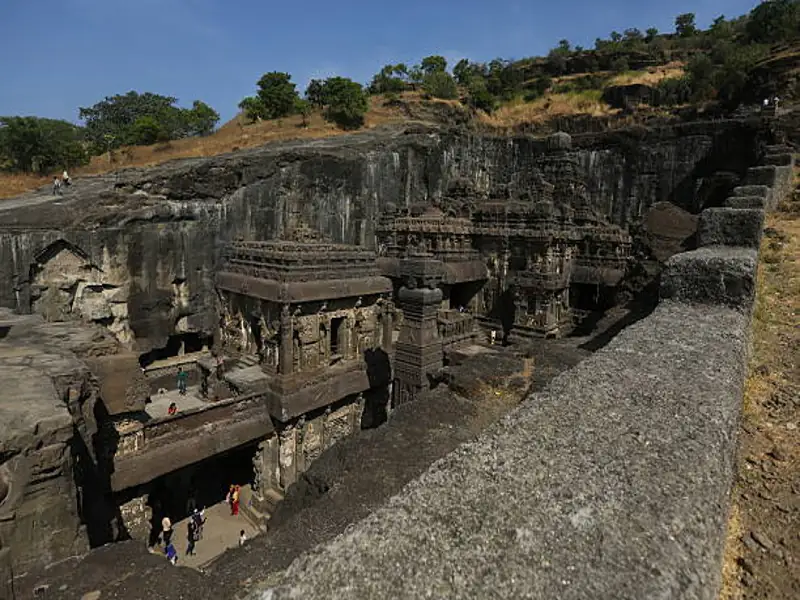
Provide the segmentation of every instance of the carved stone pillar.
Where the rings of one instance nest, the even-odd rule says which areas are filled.
[[[387,354],[391,354],[393,347],[393,314],[394,310],[393,303],[388,300],[384,302],[382,320],[382,333],[381,337],[382,341],[382,348]]]
[[[292,373],[293,359],[293,350],[292,346],[293,340],[293,335],[292,318],[290,312],[290,306],[286,303],[282,308],[280,324],[280,341],[281,339],[279,366],[281,375],[288,375]]]
[[[416,399],[420,393],[429,387],[428,375],[438,372],[443,367],[443,354],[442,341],[439,335],[437,317],[442,299],[442,291],[437,287],[443,277],[443,265],[429,253],[412,255],[402,261],[400,269],[405,282],[398,295],[404,318],[396,348],[395,361],[395,405]]]

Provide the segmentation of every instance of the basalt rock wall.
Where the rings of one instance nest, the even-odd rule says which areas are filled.
[[[765,210],[780,202],[790,187],[792,159],[781,169],[754,167],[746,173],[751,185],[739,188],[719,207],[707,208],[700,214],[696,249],[670,257],[661,278],[661,302],[652,314],[621,332],[604,348],[560,376],[479,437],[438,462],[379,509],[335,539],[298,558],[284,573],[273,573],[247,599],[359,597],[514,598],[674,598],[706,600],[718,598],[736,442],[749,350],[750,327]],[[773,145],[764,156],[765,166],[784,159],[790,149]]]
[[[473,202],[485,197],[514,197],[535,184],[546,150],[544,142],[529,137],[501,138],[422,128],[376,131],[312,142],[290,142],[213,158],[174,162],[148,169],[77,181],[61,202],[53,202],[44,191],[0,204],[0,305],[44,314],[54,319],[76,316],[104,324],[123,342],[142,352],[163,346],[170,334],[186,332],[213,333],[216,323],[213,282],[221,241],[236,239],[272,239],[290,221],[301,218],[336,241],[374,246],[377,218],[386,210],[442,201],[466,186]],[[720,202],[757,159],[768,128],[765,123],[733,121],[575,136],[573,152],[593,206],[615,224],[634,226],[641,221],[651,204],[666,200],[693,213],[708,205]]]

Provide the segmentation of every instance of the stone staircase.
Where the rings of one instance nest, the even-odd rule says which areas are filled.
[[[261,499],[255,501],[250,485],[242,489],[242,496],[241,511],[251,523],[264,533],[268,528],[268,522],[280,503],[284,498],[284,494],[278,490],[272,488],[265,490],[261,493]]]

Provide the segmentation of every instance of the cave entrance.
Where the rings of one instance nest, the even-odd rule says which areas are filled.
[[[200,333],[191,332],[189,333],[176,334],[169,336],[167,343],[164,347],[153,349],[139,356],[140,367],[145,368],[158,361],[179,356],[185,354],[199,352],[211,345],[212,341],[211,337]]]
[[[571,284],[570,289],[570,301],[571,307],[580,318],[570,336],[582,337],[591,334],[608,311],[615,306],[616,287],[593,284]]]
[[[485,281],[471,281],[448,286],[449,304],[451,309],[458,309],[462,308],[467,309],[474,308],[473,302],[483,287]]]
[[[259,449],[257,440],[159,477],[151,483],[148,503],[152,510],[150,543],[153,544],[161,530],[161,519],[167,515],[174,524],[187,518],[195,508],[207,508],[225,502],[230,485],[234,484],[243,487],[250,486],[254,481],[253,459]]]

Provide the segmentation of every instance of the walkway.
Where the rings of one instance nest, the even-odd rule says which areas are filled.
[[[168,416],[168,408],[171,403],[175,402],[179,412],[191,409],[204,407],[210,404],[201,397],[199,393],[199,386],[189,386],[186,395],[181,395],[177,389],[170,390],[161,394],[153,394],[150,401],[145,406],[145,412],[152,418],[162,418]]]
[[[229,505],[223,502],[206,509],[205,513],[206,519],[203,538],[196,544],[194,556],[186,556],[189,518],[174,524],[173,542],[179,558],[178,565],[198,569],[220,555],[226,550],[238,546],[240,530],[244,530],[248,539],[253,538],[261,532],[241,513],[237,516],[231,516]]]

